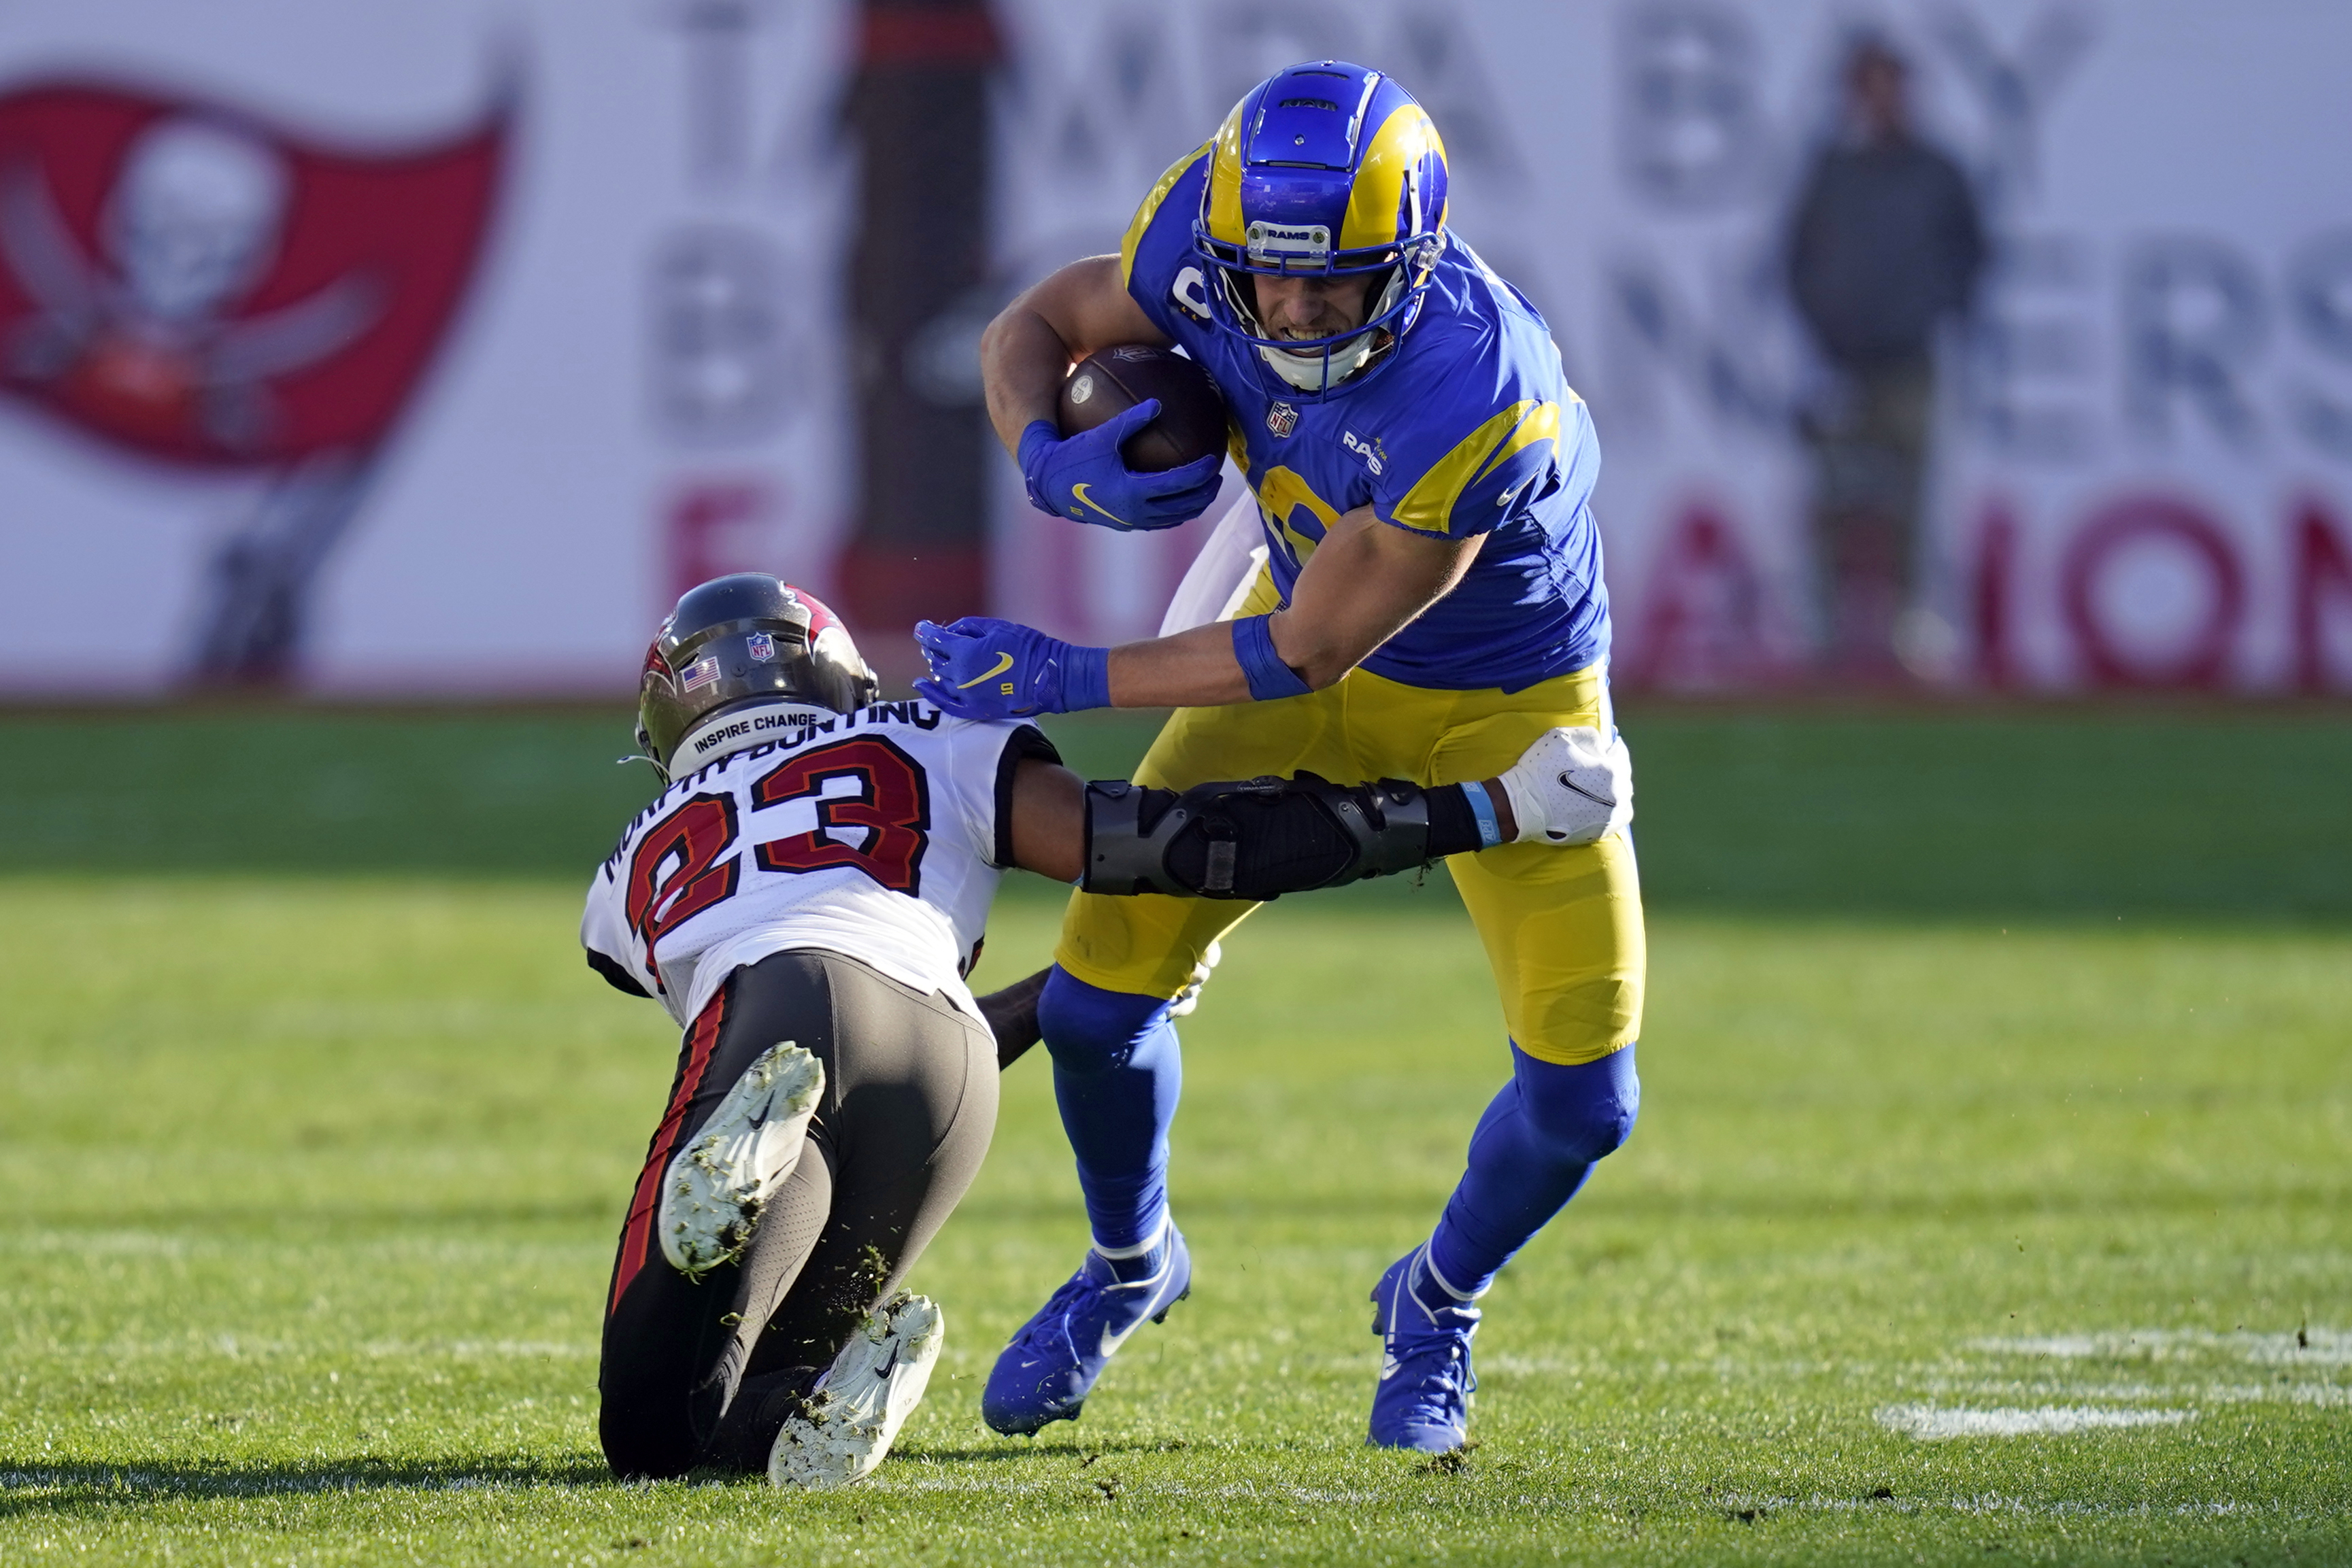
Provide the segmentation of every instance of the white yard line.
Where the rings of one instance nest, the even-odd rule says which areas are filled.
[[[1983,1338],[1968,1342],[1967,1349],[1994,1354],[2067,1360],[2101,1358],[2169,1361],[2225,1355],[2253,1364],[2285,1366],[2352,1366],[2352,1333],[2328,1329],[2305,1329],[2288,1333],[2216,1332],[2193,1330],[2147,1330],[2073,1333],[2032,1337]]]
[[[2195,1418],[2195,1410],[2135,1410],[2081,1406],[2027,1408],[2001,1407],[1987,1409],[1948,1408],[1929,1405],[1907,1405],[1884,1407],[1875,1414],[1880,1424],[1922,1441],[1970,1437],[2000,1437],[2040,1435],[2068,1435],[2094,1429],[2175,1426]]]

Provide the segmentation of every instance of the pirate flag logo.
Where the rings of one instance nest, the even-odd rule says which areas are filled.
[[[283,680],[299,643],[302,598],[354,512],[395,422],[443,337],[477,266],[498,190],[507,126],[506,96],[474,127],[432,145],[394,151],[331,149],[221,107],[77,81],[30,85],[0,97],[0,393],[118,450],[173,465],[268,475],[264,498],[218,551],[194,668],[200,680],[247,683]]]

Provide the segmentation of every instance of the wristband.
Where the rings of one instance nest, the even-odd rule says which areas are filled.
[[[1312,688],[1278,656],[1273,643],[1268,614],[1238,618],[1233,622],[1234,656],[1245,676],[1253,701],[1265,701],[1309,695]]]
[[[1060,712],[1111,707],[1108,671],[1108,647],[1065,645],[1059,657],[1061,668]]]
[[[1498,816],[1488,792],[1481,782],[1465,782],[1459,786],[1475,819],[1479,835],[1481,849],[1490,848],[1503,842]]]

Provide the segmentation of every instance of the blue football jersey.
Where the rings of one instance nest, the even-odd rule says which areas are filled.
[[[1275,583],[1287,601],[1303,564],[1338,517],[1366,505],[1391,526],[1456,538],[1489,535],[1460,584],[1364,661],[1365,669],[1406,685],[1440,689],[1518,689],[1590,664],[1607,654],[1611,630],[1601,543],[1590,504],[1600,458],[1587,407],[1566,382],[1558,350],[1536,308],[1450,232],[1417,317],[1384,362],[1317,400],[1286,395],[1253,349],[1210,322],[1203,262],[1192,245],[1211,148],[1204,146],[1167,172],[1138,211],[1121,246],[1122,278],[1152,322],[1215,376],[1234,418],[1234,456],[1257,497]]]

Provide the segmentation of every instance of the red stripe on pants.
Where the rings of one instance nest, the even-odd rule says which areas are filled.
[[[688,1038],[688,1058],[663,1120],[652,1142],[629,1207],[606,1315],[615,1310],[625,1289],[650,1257],[662,1180],[683,1136],[685,1118],[707,1070],[723,1023],[731,984],[721,988],[693,1022]]]

